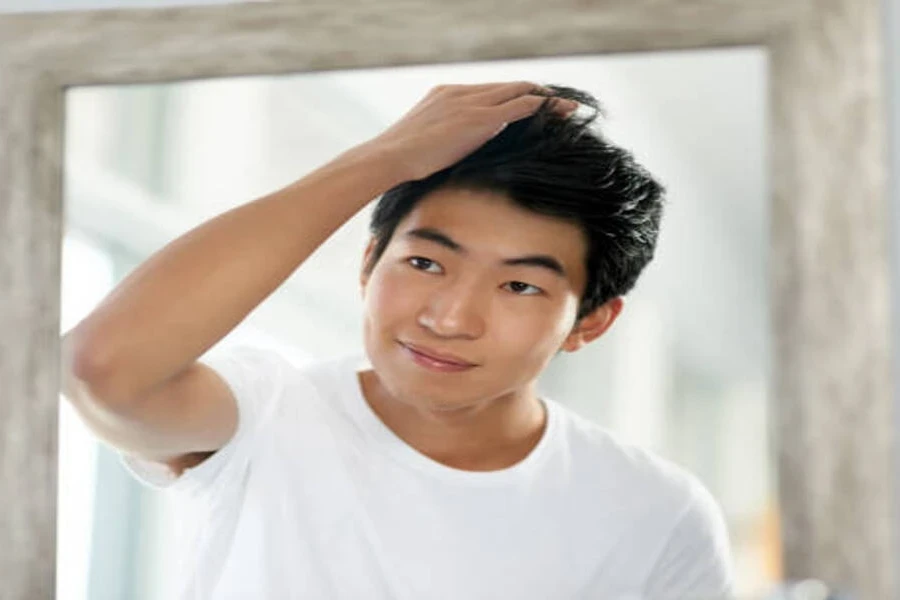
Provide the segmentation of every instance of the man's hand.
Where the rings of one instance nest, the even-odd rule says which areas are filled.
[[[387,152],[397,160],[407,176],[407,180],[422,179],[460,160],[477,149],[505,128],[508,123],[531,116],[548,97],[553,95],[552,91],[530,82],[512,82],[471,85],[442,85],[434,88],[396,123],[365,145]],[[571,114],[578,106],[577,102],[556,97],[552,102],[552,108],[564,116]]]

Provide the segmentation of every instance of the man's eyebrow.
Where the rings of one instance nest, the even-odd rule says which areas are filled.
[[[504,259],[501,263],[508,266],[530,266],[542,268],[549,270],[559,277],[566,278],[566,272],[560,261],[550,255],[542,254],[538,254]],[[460,244],[438,229],[430,227],[423,227],[407,231],[402,237],[409,238],[415,238],[433,242],[443,246],[459,254],[467,255],[467,250]]]

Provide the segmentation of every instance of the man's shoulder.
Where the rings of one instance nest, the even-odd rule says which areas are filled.
[[[359,353],[350,352],[324,357],[303,355],[280,347],[266,346],[254,344],[235,344],[212,350],[209,355],[210,361],[228,361],[241,364],[258,372],[270,372],[281,371],[290,375],[311,381],[327,382],[336,378],[345,378],[365,360]]]
[[[324,357],[306,356],[281,347],[252,344],[233,344],[216,348],[202,359],[228,382],[243,407],[266,404],[275,409],[293,410],[300,406],[311,410],[322,404],[333,405],[333,402],[316,402],[316,400],[330,400],[337,396],[343,397],[352,392],[351,381],[355,370],[364,360],[356,353],[347,353]]]
[[[347,382],[353,380],[357,372],[367,364],[367,359],[357,352],[349,352],[324,358],[315,358],[303,361],[294,361],[294,366],[296,374],[317,385],[324,388],[339,387],[346,389]]]
[[[613,485],[619,493],[629,492],[655,498],[667,504],[690,504],[700,497],[706,497],[709,492],[697,476],[684,467],[655,451],[625,440],[622,436],[584,417],[565,407],[561,407],[561,427],[566,438],[570,458],[581,472],[582,481],[591,482],[602,488]]]

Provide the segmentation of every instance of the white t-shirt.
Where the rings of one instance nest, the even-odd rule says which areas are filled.
[[[527,457],[512,467],[490,472],[463,471],[436,462],[405,443],[382,422],[363,397],[355,372],[370,367],[366,357],[355,355],[298,368],[273,351],[244,346],[212,353],[201,360],[222,375],[236,395],[240,413],[237,433],[218,453],[178,478],[160,464],[122,455],[123,462],[142,483],[178,495],[197,515],[180,598],[193,600],[258,599],[439,600],[609,600],[666,599],[716,600],[732,596],[732,575],[728,537],[719,507],[695,477],[664,460],[615,440],[607,431],[543,395],[549,420],[542,439]]]

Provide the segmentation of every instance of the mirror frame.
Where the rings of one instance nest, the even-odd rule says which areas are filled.
[[[895,433],[892,403],[889,218],[881,8],[877,0],[494,0],[486,12],[482,0],[345,0],[341,3],[257,2],[195,7],[79,11],[0,15],[0,287],[0,383],[0,597],[11,600],[49,598],[55,596],[61,247],[64,228],[63,190],[65,91],[69,86],[112,85],[368,67],[742,46],[764,46],[768,59],[770,211],[769,290],[773,343],[770,392],[773,453],[776,462],[785,578],[816,577],[859,598],[894,599],[896,554],[892,456]]]

